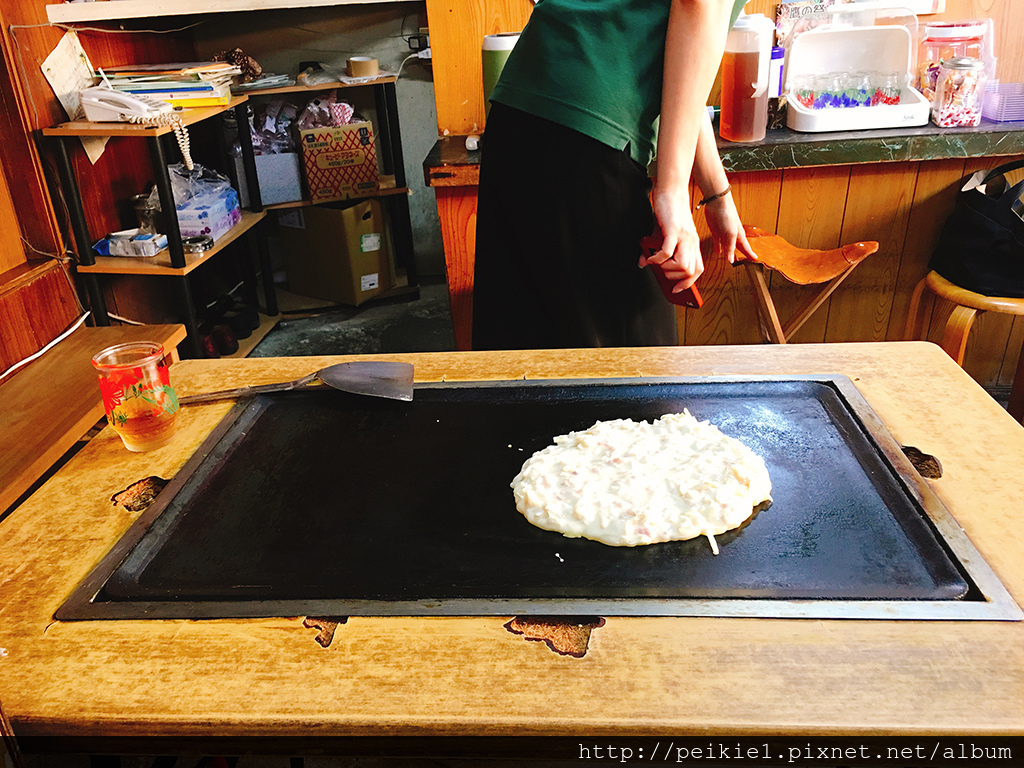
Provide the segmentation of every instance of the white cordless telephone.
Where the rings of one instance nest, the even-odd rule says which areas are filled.
[[[87,119],[96,122],[134,122],[131,117],[141,118],[170,113],[174,110],[170,104],[143,96],[126,93],[102,86],[97,86],[81,91],[80,100]]]
[[[186,166],[190,171],[193,167],[188,133],[178,114],[169,103],[153,99],[142,95],[125,93],[105,86],[96,86],[83,90],[80,94],[80,101],[87,119],[94,122],[127,122],[144,124],[167,125],[173,129]]]

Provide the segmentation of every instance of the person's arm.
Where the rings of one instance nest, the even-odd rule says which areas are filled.
[[[689,206],[688,186],[695,159],[702,122],[706,114],[706,101],[716,76],[724,49],[728,23],[733,5],[732,0],[672,0],[666,38],[662,103],[657,150],[658,173],[653,193],[654,214],[664,236],[662,250],[650,258],[641,258],[640,265],[661,264],[668,279],[678,281],[673,290],[679,292],[690,286],[703,271],[699,238]]]
[[[706,113],[700,130],[693,167],[693,177],[704,198],[714,197],[703,206],[704,215],[712,236],[715,253],[719,253],[731,263],[735,261],[737,251],[746,258],[756,259],[744,232],[730,189],[730,184],[720,158],[710,117]]]

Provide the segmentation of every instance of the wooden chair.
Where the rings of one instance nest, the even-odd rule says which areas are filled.
[[[861,261],[878,250],[878,243],[873,241],[855,243],[827,251],[797,248],[779,236],[755,227],[745,226],[746,235],[757,257],[757,261],[747,260],[740,262],[745,268],[754,290],[762,334],[766,341],[785,343],[831,295]],[[801,285],[820,285],[793,314],[783,326],[769,291],[764,273],[765,268],[776,271],[789,281]]]
[[[932,270],[917,285],[912,295],[905,335],[906,340],[922,339],[925,332],[925,314],[922,310],[922,298],[926,289],[938,297],[956,305],[945,325],[941,346],[958,364],[962,366],[969,334],[975,320],[982,312],[992,312],[1024,316],[1024,299],[988,296],[973,292],[954,284]],[[1008,411],[1015,419],[1024,423],[1024,348],[1022,350],[1012,385]]]

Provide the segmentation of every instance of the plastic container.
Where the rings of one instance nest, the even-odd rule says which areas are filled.
[[[934,22],[925,25],[922,39],[919,46],[918,57],[917,87],[930,102],[934,98],[942,61],[947,59],[967,57],[975,59],[985,59],[985,35],[988,30],[987,21],[960,21],[958,22]]]
[[[785,54],[785,49],[780,46],[771,48],[769,74],[770,72],[769,89],[769,98],[780,98],[783,92],[783,70]]]
[[[932,109],[932,121],[940,127],[975,126],[980,124],[982,116],[986,77],[983,62],[978,59],[966,57],[955,57],[941,62]]]
[[[722,66],[722,99],[719,131],[722,138],[730,141],[743,142],[759,141],[765,138],[768,114],[770,56],[775,26],[762,14],[741,15],[728,34]]]
[[[485,116],[489,114],[490,96],[507,59],[521,35],[518,31],[513,33],[501,33],[485,36],[482,45],[482,60],[483,90],[485,109]]]
[[[786,63],[787,125],[792,129],[804,132],[842,131],[926,125],[930,117],[930,104],[910,83],[912,37],[908,28],[901,26],[818,28],[802,33],[795,38]],[[840,108],[846,90],[839,81],[857,72],[894,73],[898,83],[888,85],[888,102]]]
[[[994,83],[990,81],[987,85],[984,99],[983,112],[983,117],[988,120],[1000,122],[1013,121],[1024,121],[1024,83]]]

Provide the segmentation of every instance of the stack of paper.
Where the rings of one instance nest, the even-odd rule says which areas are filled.
[[[231,82],[233,77],[242,74],[239,68],[225,62],[190,62],[185,63],[150,65],[134,65],[110,68],[98,72],[104,83],[115,89],[167,102],[176,107],[195,107],[227,105],[231,97]]]

